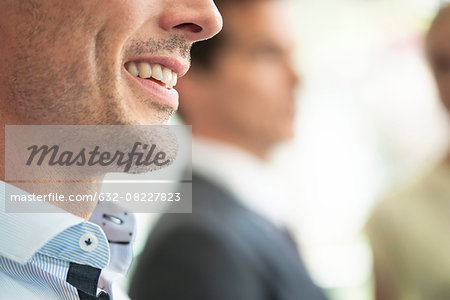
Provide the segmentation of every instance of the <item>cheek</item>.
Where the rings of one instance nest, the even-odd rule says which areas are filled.
[[[277,124],[267,124],[274,127],[280,126],[284,127],[284,120],[288,120],[290,121],[293,109],[294,109],[293,92],[285,72],[283,72],[282,67],[274,65],[260,67],[252,73],[258,75],[249,77],[244,87],[248,91],[248,95],[247,99],[251,99],[255,115],[259,115],[260,122],[264,124],[268,122],[264,120],[270,120],[269,122],[277,122]]]
[[[221,119],[233,119],[236,123],[240,123],[242,127],[262,132],[274,131],[278,132],[291,126],[294,107],[294,102],[292,96],[292,88],[281,64],[264,62],[258,63],[243,63],[241,58],[237,63],[228,62],[218,75],[211,88],[216,103],[211,103],[212,107],[217,110],[217,114],[222,116]]]
[[[263,104],[267,106],[276,106],[277,103],[284,102],[280,98],[285,98],[288,93],[287,82],[285,76],[280,67],[262,63],[240,64],[239,67],[230,70],[222,83],[224,84],[225,93],[232,92],[234,97],[238,99],[244,106],[246,102],[252,105],[256,103],[260,105]]]
[[[254,122],[259,125],[260,129],[275,139],[286,139],[291,137],[295,107],[293,95],[293,87],[287,73],[281,64],[277,63],[272,63],[259,66],[252,72],[258,76],[254,76],[248,81],[246,86],[251,89],[254,96],[255,103],[253,113],[255,118]]]

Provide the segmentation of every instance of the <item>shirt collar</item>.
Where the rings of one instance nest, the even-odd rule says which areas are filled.
[[[99,249],[94,253],[87,253],[78,259],[77,263],[91,265],[98,268],[103,268],[102,266],[107,264],[109,260],[109,249],[106,237],[100,227],[48,203],[41,203],[44,205],[51,205],[53,213],[7,213],[5,209],[5,192],[7,187],[9,191],[17,190],[18,194],[24,192],[19,189],[0,180],[0,255],[23,264],[28,261],[38,252],[57,258],[73,262],[72,257],[71,249],[77,247],[82,234],[88,230],[94,234],[98,239]],[[92,259],[92,255],[98,256],[98,259]]]
[[[197,137],[193,138],[193,152],[192,159],[193,169],[198,173],[211,180],[218,185],[230,192],[247,207],[280,226],[284,225],[286,214],[284,211],[285,205],[281,202],[288,199],[283,194],[285,190],[282,185],[273,174],[270,164],[235,146],[215,140]]]

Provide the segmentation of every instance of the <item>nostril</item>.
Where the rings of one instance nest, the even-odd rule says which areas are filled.
[[[184,24],[180,24],[174,27],[175,28],[177,29],[188,30],[194,33],[198,33],[202,31],[203,29],[202,27],[196,24],[192,23],[182,23]]]

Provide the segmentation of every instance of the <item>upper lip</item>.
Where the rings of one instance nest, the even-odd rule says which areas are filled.
[[[126,61],[126,64],[132,62],[146,62],[150,64],[158,64],[169,69],[178,74],[178,78],[184,76],[190,68],[190,64],[189,60],[177,57],[161,56],[138,56],[140,57],[135,57]]]

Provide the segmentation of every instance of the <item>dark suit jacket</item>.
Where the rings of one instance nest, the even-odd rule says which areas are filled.
[[[149,238],[147,245],[137,262],[136,271],[131,281],[130,294],[132,300],[148,299],[153,300],[304,300],[321,300],[325,299],[321,291],[314,285],[306,271],[294,244],[282,231],[260,216],[243,206],[230,195],[204,178],[193,175],[193,214],[165,214],[157,223]]]

